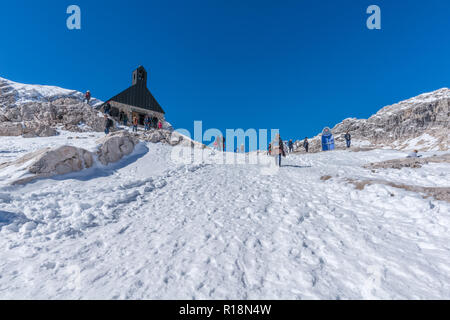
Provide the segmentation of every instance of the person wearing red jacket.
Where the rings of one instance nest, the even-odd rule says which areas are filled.
[[[89,103],[91,98],[91,94],[89,90],[88,90],[85,95],[85,97],[86,103],[90,104]]]

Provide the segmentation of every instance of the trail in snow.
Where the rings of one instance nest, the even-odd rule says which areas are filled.
[[[6,298],[207,299],[260,299],[439,298],[450,298],[450,205],[446,202],[423,198],[418,194],[382,185],[371,185],[360,191],[345,182],[345,178],[388,178],[394,181],[408,181],[417,185],[449,186],[449,165],[431,164],[415,170],[388,170],[376,173],[360,168],[364,163],[402,157],[403,153],[385,150],[355,153],[342,151],[298,156],[290,155],[277,175],[262,175],[259,167],[250,165],[176,165],[170,161],[171,147],[149,143],[131,162],[125,159],[114,167],[88,173],[43,180],[25,186],[0,189],[0,246],[0,298]],[[326,182],[319,179],[324,175],[334,176]],[[20,148],[10,147],[10,151],[20,153]]]

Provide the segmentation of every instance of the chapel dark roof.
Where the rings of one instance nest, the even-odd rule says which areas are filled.
[[[153,96],[147,87],[147,73],[144,67],[141,66],[134,71],[133,72],[133,77],[132,86],[110,99],[107,101],[113,101],[145,109],[165,114],[165,112]]]

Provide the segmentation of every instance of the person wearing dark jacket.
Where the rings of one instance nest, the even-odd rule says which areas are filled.
[[[275,159],[279,161],[277,161],[278,166],[281,167],[281,159],[282,155],[284,157],[286,156],[284,148],[284,144],[279,134],[276,134],[276,135],[271,147],[273,155],[275,155]]]
[[[111,106],[109,102],[107,102],[104,108],[104,112],[105,114],[110,115],[111,110]]]
[[[106,135],[108,135],[110,131],[110,129],[113,125],[113,121],[105,114],[104,116],[105,120],[105,131],[104,131]]]
[[[293,151],[293,142],[291,138],[288,143],[289,153],[292,153]]]
[[[348,131],[347,131],[344,137],[345,137],[347,148],[350,148],[351,144],[351,136]]]
[[[303,144],[304,147],[306,152],[308,153],[309,145],[308,139],[309,138],[305,137]]]

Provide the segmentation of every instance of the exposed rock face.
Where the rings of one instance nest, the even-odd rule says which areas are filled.
[[[50,103],[51,102],[39,103],[41,102],[27,104],[14,107],[0,107],[0,135],[5,136],[11,136],[26,135],[27,137],[40,136],[38,137],[56,135],[57,132],[55,128],[59,127],[69,131],[75,132],[92,131],[100,132],[104,130],[104,119],[101,114],[89,105],[73,99],[63,98]]]
[[[98,141],[101,145],[97,152],[98,160],[104,165],[116,162],[124,156],[129,155],[134,149],[134,148],[139,141],[135,137],[124,131],[119,132],[110,134],[103,138]]]
[[[22,124],[18,122],[0,122],[0,136],[17,136],[22,135],[23,131]]]
[[[10,136],[39,137],[52,136],[57,134],[56,128],[61,128],[72,132],[93,131],[100,132],[104,130],[104,119],[101,114],[91,106],[101,103],[94,98],[90,105],[83,102],[83,94],[79,92],[55,87],[25,85],[16,83],[0,78],[0,136]]]
[[[450,90],[445,88],[418,96],[384,108],[368,119],[347,119],[335,126],[332,130],[337,148],[344,148],[345,144],[344,135],[348,130],[354,140],[366,141],[366,146],[377,147],[387,146],[396,149],[417,149],[422,151],[429,150],[448,150],[450,142]],[[310,140],[310,148],[311,152],[316,152],[321,150],[320,135]],[[302,140],[295,143],[298,150],[303,150]]]

